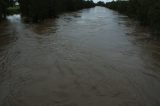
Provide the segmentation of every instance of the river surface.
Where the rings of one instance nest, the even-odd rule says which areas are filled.
[[[160,106],[160,43],[157,41],[150,38],[151,34],[148,28],[142,27],[136,22],[123,15],[111,10],[101,7],[96,7],[94,8],[81,10],[76,12],[62,14],[56,19],[50,19],[38,24],[24,23],[21,19],[19,15],[9,16],[6,22],[0,23],[0,106]]]

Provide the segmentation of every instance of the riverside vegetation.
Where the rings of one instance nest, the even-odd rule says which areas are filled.
[[[117,0],[119,1],[114,1],[106,3],[106,7],[120,12],[126,14],[130,17],[132,17],[140,21],[142,25],[147,25],[151,26],[154,30],[159,30],[160,28],[160,0],[133,0],[125,1]]]
[[[6,18],[7,14],[8,13],[12,14],[20,11],[22,16],[30,20],[35,22],[48,18],[56,17],[59,14],[63,12],[69,11],[73,11],[80,10],[80,9],[94,7],[95,5],[93,1],[89,0],[88,1],[84,0],[0,0],[0,20],[2,20]],[[19,2],[20,8],[19,10],[19,7],[14,5],[17,2]]]
[[[42,0],[40,1],[38,0],[22,0],[18,1],[20,2],[21,9],[21,13],[23,17],[26,17],[35,22],[41,20],[46,19],[44,18],[49,18],[56,17],[57,15],[57,14],[68,11],[74,11],[79,10],[85,8],[89,8],[94,6],[94,2],[93,1],[77,0],[44,0],[46,1]]]

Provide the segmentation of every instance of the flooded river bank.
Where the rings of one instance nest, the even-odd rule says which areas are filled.
[[[111,10],[101,7],[94,7],[96,8],[86,9],[77,12],[62,14],[57,19],[47,20],[38,24],[31,24],[23,23],[19,15],[9,16],[7,21],[0,24],[0,106],[160,106],[160,43],[157,41],[149,40],[151,35],[149,29],[141,26],[134,21],[125,16]]]

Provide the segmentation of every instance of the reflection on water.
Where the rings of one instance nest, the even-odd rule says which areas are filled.
[[[24,23],[21,20],[19,15],[12,16],[8,17],[8,21],[0,24],[0,106],[99,106],[159,106],[160,104],[160,43],[151,39],[151,34],[148,28],[141,27],[134,21],[125,16],[119,14],[119,13],[100,7],[94,7],[96,8],[86,9],[77,12],[62,14],[56,19],[50,19],[38,24]]]

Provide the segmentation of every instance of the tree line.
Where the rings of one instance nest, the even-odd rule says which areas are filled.
[[[0,0],[0,20],[5,19],[7,14],[7,9],[9,1],[7,0]]]
[[[42,20],[46,18],[50,18],[58,16],[57,15],[57,14],[68,11],[74,11],[85,8],[89,8],[94,6],[94,2],[90,0],[89,1],[81,0],[19,0],[21,12],[22,16],[25,17],[29,18],[30,20],[35,22],[36,21]]]
[[[6,18],[7,15],[9,14],[8,9],[10,7],[14,7],[16,2],[18,2],[18,0],[0,0],[0,21]]]
[[[95,5],[93,1],[91,0],[59,0],[0,0],[0,20],[5,19],[7,15],[7,10],[9,7],[13,7],[15,4],[15,2],[19,2],[20,8],[20,10],[22,17],[26,17],[32,21],[37,21],[42,20],[46,18],[50,18],[55,17],[59,14],[63,12],[70,11],[75,11],[80,9],[94,7]]]
[[[160,29],[160,0],[130,0],[126,1],[118,0],[119,1],[114,1],[107,3],[106,2],[106,7],[110,8],[111,9],[118,11],[122,13],[124,13],[131,17],[135,18],[141,22],[141,24],[145,25],[149,25],[153,27],[153,28]]]

